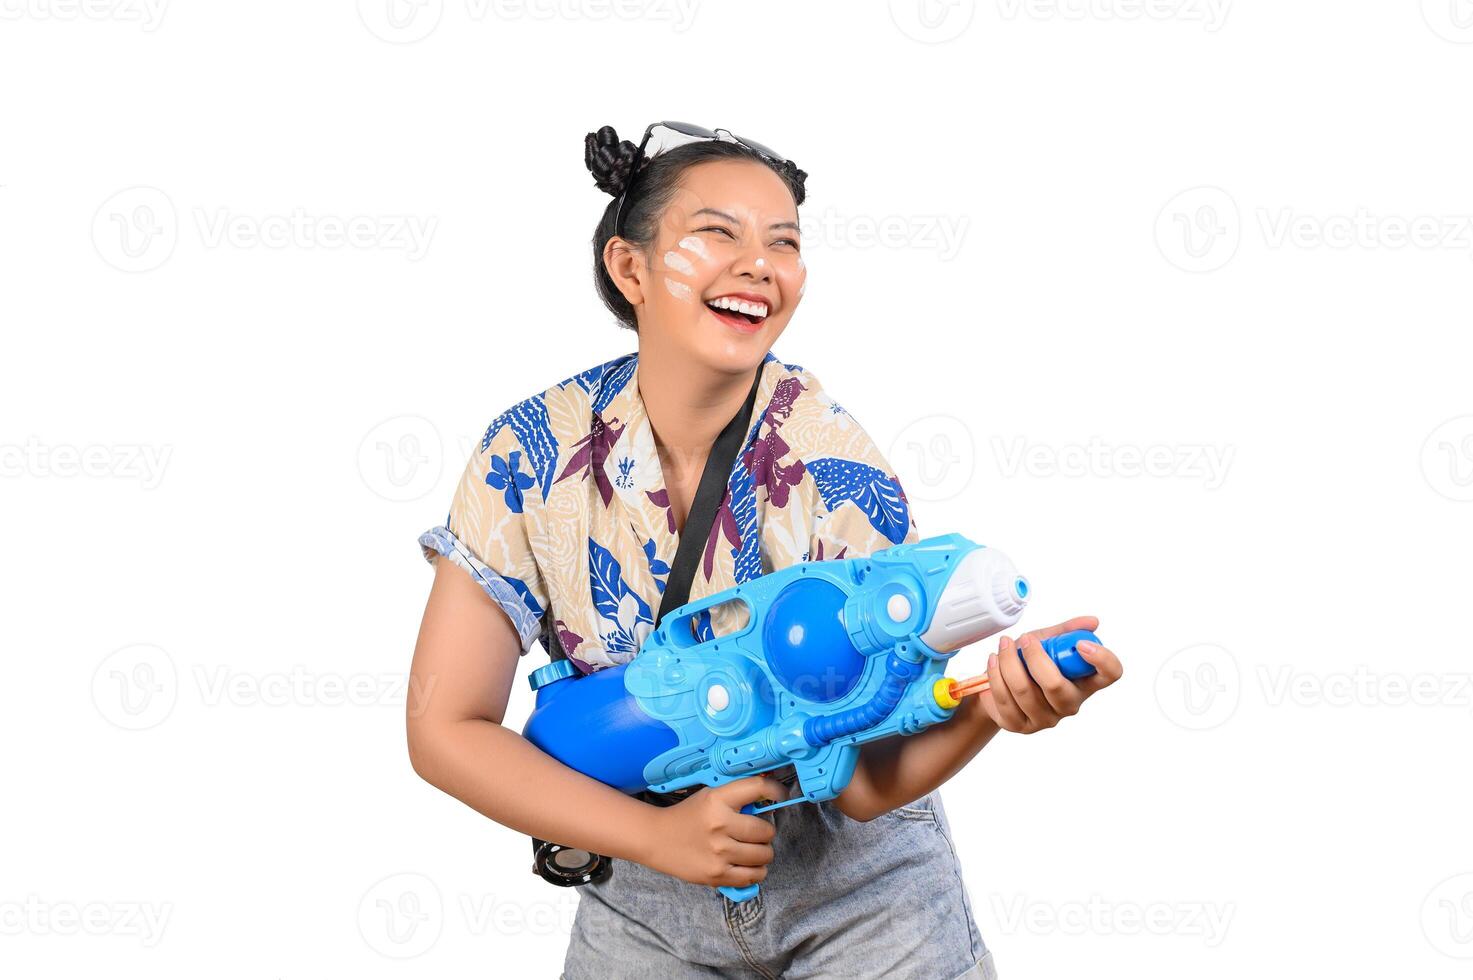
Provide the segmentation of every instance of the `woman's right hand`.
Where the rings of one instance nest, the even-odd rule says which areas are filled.
[[[773,825],[760,817],[739,812],[744,805],[765,799],[780,801],[787,798],[787,786],[770,776],[752,776],[716,787],[705,787],[671,807],[657,808],[651,818],[644,865],[698,885],[742,887],[762,882],[775,855],[770,843],[776,833]]]

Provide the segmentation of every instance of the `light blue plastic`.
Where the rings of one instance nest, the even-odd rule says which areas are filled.
[[[922,642],[941,594],[962,557],[981,547],[958,533],[885,549],[863,558],[800,563],[671,610],[630,663],[542,687],[525,735],[569,766],[631,793],[647,787],[663,793],[701,785],[713,786],[792,765],[799,778],[791,799],[742,810],[755,814],[800,802],[834,800],[852,778],[861,744],[898,734],[913,735],[951,717],[955,710],[938,706],[933,690],[954,651],[938,652]],[[746,625],[726,635],[698,640],[691,627],[693,617],[731,600],[747,605]],[[1094,636],[1078,631],[1050,642],[1050,652],[1067,676],[1086,664],[1073,649],[1073,642]],[[719,889],[731,901],[741,902],[759,893],[757,886]],[[896,622],[887,610],[909,607],[910,617]],[[1030,587],[1021,576],[1015,587],[1021,599]]]
[[[579,671],[572,661],[565,658],[553,661],[534,670],[528,677],[529,686],[535,691],[551,683],[576,675]]]

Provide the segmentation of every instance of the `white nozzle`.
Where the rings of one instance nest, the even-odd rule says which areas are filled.
[[[978,641],[1008,628],[1018,621],[1027,602],[1030,587],[1006,555],[994,548],[980,547],[962,557],[942,591],[935,614],[921,639],[935,651],[948,652]]]

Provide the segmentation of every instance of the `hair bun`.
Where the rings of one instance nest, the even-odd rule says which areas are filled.
[[[786,160],[776,166],[778,171],[785,176],[793,192],[796,205],[802,205],[806,197],[806,185],[807,172],[802,170],[790,160]]]
[[[615,197],[623,193],[630,179],[639,149],[628,140],[620,140],[614,128],[610,126],[603,126],[598,131],[585,134],[585,164],[592,174],[597,188]]]

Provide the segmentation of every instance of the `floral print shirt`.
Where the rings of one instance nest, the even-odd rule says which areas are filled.
[[[637,353],[630,353],[583,371],[508,408],[493,419],[463,471],[446,520],[418,538],[426,561],[442,554],[470,574],[511,619],[525,654],[537,638],[553,659],[566,655],[584,673],[631,660],[650,633],[679,541],[651,426],[639,393]],[[750,428],[735,462],[689,591],[693,601],[798,562],[863,556],[919,537],[904,491],[868,434],[823,388],[813,373],[768,353],[763,362]],[[725,634],[745,624],[745,606],[731,602],[703,612],[691,626],[702,639]]]

